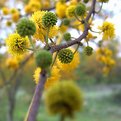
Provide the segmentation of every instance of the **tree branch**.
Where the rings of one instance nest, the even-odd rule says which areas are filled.
[[[62,44],[51,47],[51,50],[49,50],[53,53],[60,50],[64,48],[66,48],[75,44],[77,44],[87,36],[89,28],[91,27],[87,24],[89,20],[90,19],[92,14],[94,14],[95,10],[96,0],[92,0],[92,3],[91,8],[85,20],[84,19],[85,23],[85,28],[83,34],[78,37],[77,39],[69,41],[69,42]]]
[[[25,121],[36,121],[36,119],[39,107],[40,103],[40,100],[44,89],[44,85],[46,81],[47,78],[46,73],[48,73],[44,70],[43,69],[40,75],[40,80],[37,86],[36,87],[34,95],[32,101],[30,105],[30,107],[27,114]]]

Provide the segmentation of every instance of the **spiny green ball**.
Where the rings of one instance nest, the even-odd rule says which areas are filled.
[[[61,62],[62,63],[66,64],[71,62],[72,61],[74,56],[72,51],[69,49],[64,49],[60,50],[58,54],[58,58]]]
[[[70,20],[66,18],[63,20],[63,24],[66,26],[69,26],[70,24]]]
[[[90,1],[88,0],[83,0],[84,3],[88,3]]]
[[[71,40],[71,34],[69,33],[64,33],[63,38],[65,38],[63,39],[67,41]]]
[[[52,55],[49,51],[43,50],[36,52],[35,57],[36,62],[37,66],[39,66],[41,68],[47,68],[51,65],[52,61]]]
[[[78,16],[83,16],[86,12],[86,6],[84,4],[80,3],[81,4],[77,5],[75,11]]]
[[[50,27],[56,25],[57,19],[57,17],[54,13],[50,12],[46,12],[42,18],[42,23],[44,27]]]
[[[89,46],[87,46],[86,48],[85,46],[84,52],[85,50],[85,54],[89,56],[92,55],[93,51],[93,48]]]
[[[30,20],[25,18],[24,18],[20,20],[17,25],[17,31],[19,35],[24,37],[27,36],[33,35],[36,31],[36,27],[34,23]]]
[[[45,104],[47,109],[49,113],[53,115],[58,114],[65,116],[73,116],[73,115],[75,112],[80,110],[81,108],[82,110],[83,104],[83,98],[82,93],[79,88],[74,82],[70,81],[61,81],[57,83],[56,84],[49,88],[45,94]]]

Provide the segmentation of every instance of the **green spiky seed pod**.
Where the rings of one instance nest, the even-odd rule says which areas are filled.
[[[84,3],[88,3],[90,1],[88,0],[83,0]]]
[[[57,83],[48,89],[45,94],[45,103],[47,110],[51,115],[55,115],[58,114],[62,116],[70,117],[74,116],[74,113],[81,110],[83,107],[83,94],[80,90],[80,89],[74,82],[70,81],[61,81]]]
[[[83,16],[86,12],[86,6],[82,3],[80,3],[80,4],[76,6],[75,13],[79,16]]]
[[[57,16],[53,13],[51,12],[47,12],[43,15],[42,19],[42,23],[44,27],[50,27],[56,25],[57,20]]]
[[[109,2],[109,0],[97,0],[100,2],[104,2],[105,3]]]
[[[17,26],[16,30],[17,28],[17,33],[21,36],[23,37],[33,35],[36,31],[36,27],[34,23],[30,20],[25,18],[21,19],[18,23]]]
[[[52,55],[49,51],[43,50],[36,52],[35,57],[36,62],[37,66],[38,66],[43,69],[43,68],[47,68],[51,65],[52,61]]]
[[[66,18],[63,20],[63,24],[66,26],[69,26],[70,24],[70,20]]]
[[[71,40],[71,34],[69,33],[64,33],[63,38],[63,39],[67,41]]]
[[[85,54],[89,56],[92,55],[93,51],[93,48],[89,46],[87,46],[86,48],[85,46],[84,52],[85,50]]]
[[[72,61],[74,56],[72,51],[69,49],[63,49],[59,51],[58,55],[58,59],[59,59],[61,63],[67,64],[71,62]]]

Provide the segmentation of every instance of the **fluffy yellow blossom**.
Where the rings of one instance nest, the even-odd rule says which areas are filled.
[[[6,26],[10,27],[12,24],[12,22],[8,20],[6,23]]]
[[[98,55],[102,55],[100,54],[107,56],[112,56],[112,51],[107,48],[100,48],[99,49],[98,48],[96,52],[97,54]]]
[[[29,41],[28,37],[26,37],[22,38],[19,34],[15,33],[14,34],[10,34],[8,38],[6,40],[6,44],[8,47],[8,51],[12,54],[18,56],[16,55],[21,55],[25,53],[26,52],[28,47],[29,47]]]
[[[18,63],[17,58],[13,57],[14,58],[11,57],[7,59],[6,62],[6,66],[11,69],[17,69],[19,66],[19,61]]]
[[[10,11],[9,10],[7,7],[3,7],[2,10],[2,11],[4,15],[8,15]]]
[[[25,7],[25,12],[27,13],[31,13],[37,11],[41,9],[41,4],[40,0],[30,0],[29,2]]]
[[[60,78],[60,71],[57,66],[53,66],[52,68],[50,77],[48,78],[46,83],[45,86],[46,89],[52,86],[58,82]]]
[[[70,18],[73,17],[74,17],[74,13],[75,11],[76,5],[70,5],[66,10],[66,16]]]
[[[11,14],[18,13],[19,13],[18,9],[14,8],[10,9],[10,11]]]
[[[56,13],[59,18],[64,18],[66,15],[64,11],[66,11],[67,6],[66,3],[58,2],[56,4]]]
[[[78,0],[70,0],[70,4],[72,5],[76,5],[78,2]]]
[[[50,77],[48,77],[46,83],[45,82],[45,87],[46,89],[50,87],[55,84],[55,83],[59,81],[60,77],[60,73],[59,75],[60,71],[57,67],[58,66],[53,66],[50,74]],[[33,75],[35,83],[38,84],[40,76],[41,70],[41,68],[37,68],[35,71],[34,75]]]
[[[48,0],[44,0],[43,2],[42,0],[42,8],[46,8],[45,9],[50,7],[51,3],[50,2],[52,1]]]
[[[35,83],[38,84],[40,76],[41,70],[42,69],[38,67],[37,69],[36,67],[36,69],[33,76]]]
[[[65,33],[67,31],[68,27],[69,26],[62,25],[59,27],[59,31],[62,33]]]
[[[13,22],[18,22],[19,18],[20,18],[20,14],[18,12],[13,14],[12,13],[12,18]]]
[[[109,22],[105,21],[101,27],[98,28],[103,32],[103,40],[107,40],[112,39],[115,37],[115,31],[114,24],[113,24]]]
[[[50,113],[52,115],[56,115],[56,114],[66,117],[70,117],[74,116],[74,113],[81,110],[83,106],[83,95],[79,88],[74,82],[70,81],[61,81],[57,83],[52,87],[45,92],[45,103],[48,113]]]
[[[74,57],[72,61],[70,63],[66,64],[61,63],[58,59],[57,62],[57,64],[60,69],[61,70],[65,72],[69,72],[72,71],[77,68],[80,63],[80,56],[78,52],[77,51],[74,55]],[[73,51],[74,53],[74,49],[70,49]]]
[[[43,15],[47,12],[43,11],[39,11],[35,12],[32,16],[32,18],[31,18],[34,23],[35,23],[36,27],[36,32],[33,37],[44,42],[45,37],[47,33],[47,28],[44,28],[42,24],[42,19]],[[47,37],[52,38],[57,35],[58,31],[58,27],[56,26],[52,26],[54,27],[50,27],[49,34],[49,36]]]
[[[96,57],[97,61],[101,62],[104,66],[103,68],[103,72],[106,76],[107,75],[115,64],[115,61],[112,57],[112,51],[107,48],[99,48],[96,52]]]
[[[92,33],[88,32],[88,35],[86,37],[86,41],[89,41],[90,39],[94,39],[95,36],[92,35]]]

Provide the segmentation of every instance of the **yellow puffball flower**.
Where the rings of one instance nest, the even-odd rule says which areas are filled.
[[[35,12],[41,9],[41,4],[40,0],[30,0],[28,4],[26,5],[24,9],[26,13],[30,13]]]
[[[35,12],[33,15],[32,13],[32,17],[31,20],[35,23],[36,27],[36,32],[33,37],[38,40],[42,40],[40,41],[44,42],[45,37],[47,34],[47,28],[44,28],[42,24],[42,19],[43,15],[47,12],[43,11],[39,11]],[[48,36],[50,38],[52,38],[57,35],[58,31],[58,28],[55,24],[55,26],[51,27],[50,28]]]
[[[53,26],[52,28],[51,26],[48,37],[51,38],[52,38],[58,34],[58,32],[59,28],[57,26]],[[46,33],[45,34],[46,36]]]
[[[60,73],[59,75],[60,71],[57,67],[58,66],[53,66],[51,72],[49,79],[48,77],[46,82],[45,85],[45,89],[47,89],[52,86],[59,81],[60,77]],[[39,82],[41,70],[41,68],[37,68],[35,71],[33,76],[34,78],[35,83],[38,84]]]
[[[51,2],[50,0],[44,0],[42,4],[42,7],[45,8],[45,9],[50,7],[51,5],[50,1]]]
[[[13,22],[18,22],[19,18],[20,20],[20,15],[17,11],[16,13],[12,14],[12,18]]]
[[[31,0],[29,3],[30,8],[31,6],[31,11],[33,12],[37,11],[41,9],[41,6],[40,1]]]
[[[4,15],[8,15],[10,12],[8,8],[7,7],[3,7],[2,10],[2,11]]]
[[[72,5],[76,5],[78,2],[78,0],[70,0],[70,4]]]
[[[74,17],[74,13],[75,11],[76,5],[70,5],[66,10],[66,16],[70,18],[73,17]]]
[[[64,11],[66,11],[67,7],[66,3],[58,2],[56,4],[56,13],[59,18],[64,18],[66,15]]]
[[[61,76],[60,74],[60,70],[57,66],[53,66],[52,68],[50,77],[48,78],[45,84],[45,88],[47,89],[52,86],[58,82]]]
[[[10,11],[11,14],[18,13],[19,13],[19,10],[15,8],[12,8]]]
[[[38,84],[39,82],[41,70],[42,69],[38,67],[37,69],[36,67],[36,69],[33,76],[35,83]]]
[[[107,40],[112,39],[115,37],[115,31],[114,24],[113,24],[109,22],[105,21],[101,27],[99,27],[100,31],[101,29],[103,33],[103,40]]]
[[[15,56],[19,55],[22,55],[26,52],[28,47],[29,47],[29,41],[28,37],[24,37],[24,38],[19,35],[20,34],[15,33],[14,34],[10,34],[8,38],[6,40],[6,44],[8,47],[8,51],[13,55],[17,55]]]
[[[59,27],[59,31],[62,33],[65,33],[67,31],[68,27],[69,26],[62,25]]]
[[[27,4],[24,8],[25,12],[27,13],[31,13],[31,6],[30,6]]]
[[[81,110],[83,106],[83,95],[79,88],[74,82],[70,81],[60,81],[50,88],[45,92],[45,102],[47,110],[51,115],[55,115],[58,114],[65,117],[73,117],[75,112],[77,112]]]
[[[17,69],[19,67],[19,63],[15,57],[11,58],[13,57],[9,58],[6,60],[6,66],[11,69]]]
[[[70,63],[66,64],[61,63],[59,60],[57,60],[57,64],[60,69],[61,70],[65,72],[68,72],[72,71],[78,67],[80,63],[80,56],[78,52],[77,51],[74,55],[74,57],[72,61]],[[73,51],[74,53],[74,49],[70,49]]]
[[[10,27],[12,24],[12,22],[8,20],[6,23],[6,26]]]

